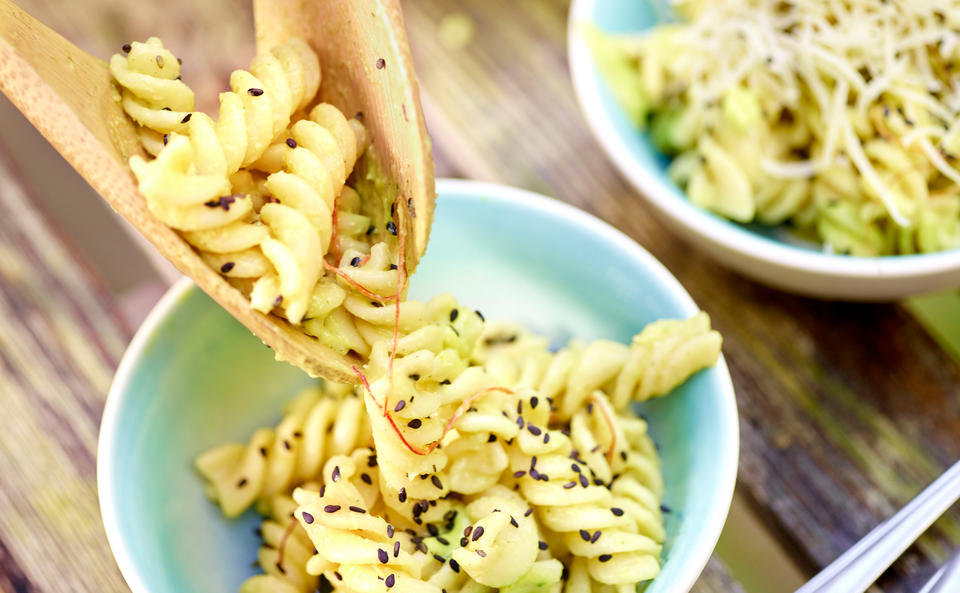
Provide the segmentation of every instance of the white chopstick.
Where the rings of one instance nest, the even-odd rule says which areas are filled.
[[[878,526],[803,586],[794,593],[862,593],[939,517],[960,498],[960,460],[895,515]],[[960,589],[943,589],[944,593],[956,591]]]

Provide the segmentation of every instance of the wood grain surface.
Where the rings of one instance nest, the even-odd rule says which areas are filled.
[[[92,591],[121,591],[126,588],[107,547],[96,498],[95,452],[101,411],[115,367],[131,333],[121,322],[116,305],[64,238],[40,216],[21,178],[4,153],[0,152],[0,212],[0,263],[0,403],[0,589],[9,593]]]
[[[591,136],[575,101],[567,69],[565,47],[567,0],[407,0],[404,9],[439,174],[503,182],[546,193],[585,209],[620,228],[650,250],[678,277],[724,335],[726,356],[737,388],[742,432],[740,486],[770,526],[811,571],[826,564],[924,487],[960,455],[960,368],[900,305],[855,305],[802,299],[768,289],[723,270],[664,229],[607,160]],[[0,205],[27,214],[0,218],[0,310],[11,322],[0,325],[0,396],[5,406],[0,419],[0,591],[117,591],[124,590],[102,535],[92,481],[96,426],[112,368],[128,334],[115,317],[116,306],[88,274],[59,234],[36,215],[26,194],[30,185],[8,168],[0,168]],[[158,33],[185,58],[185,78],[198,89],[198,104],[209,107],[231,68],[247,63],[253,52],[250,13],[225,0],[127,4],[109,0],[73,3],[18,0],[18,4],[88,51],[105,58],[124,42]],[[891,593],[912,593],[960,539],[960,511],[941,520],[874,588]],[[735,593],[740,588],[714,559],[695,589],[699,593]]]

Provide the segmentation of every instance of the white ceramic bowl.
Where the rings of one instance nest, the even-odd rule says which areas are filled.
[[[629,32],[642,30],[657,23],[657,7],[665,2],[654,0],[574,0],[569,13],[568,52],[574,87],[582,109],[596,138],[622,173],[673,231],[722,263],[747,276],[779,288],[804,295],[853,300],[888,300],[960,285],[960,249],[930,254],[870,258],[830,254],[793,240],[781,229],[737,224],[694,206],[666,175],[667,160],[656,151],[645,134],[637,129],[614,99],[602,79],[583,37],[583,24],[588,23],[610,32]]]

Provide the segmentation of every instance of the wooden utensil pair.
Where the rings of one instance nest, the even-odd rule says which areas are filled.
[[[133,125],[122,110],[106,62],[86,53],[6,0],[0,0],[0,89],[95,190],[157,248],[159,252],[284,359],[312,374],[345,383],[358,380],[349,367],[361,361],[336,353],[282,319],[253,310],[247,298],[201,260],[195,251],[175,232],[151,215],[128,167],[129,156],[143,154]],[[406,217],[406,263],[410,273],[426,249],[434,203],[433,166],[417,86],[398,0],[254,0],[257,48],[264,51],[295,35],[307,41],[319,55],[323,75],[319,96],[350,116],[361,111],[372,140],[372,147],[387,177],[397,185],[403,206],[411,199]]]

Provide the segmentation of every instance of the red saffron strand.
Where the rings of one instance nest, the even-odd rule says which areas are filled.
[[[334,200],[332,218],[332,233],[330,245],[336,260],[339,261],[341,256],[341,252],[338,231],[338,204],[340,197],[338,193]]]
[[[289,537],[298,523],[294,518],[285,530],[278,545],[277,566],[283,571],[283,561],[286,543]]]
[[[615,424],[609,409],[608,402],[603,398],[597,396],[596,393],[590,395],[589,399],[595,403],[607,423],[611,438],[611,442],[606,453],[606,457],[608,458],[608,462],[612,462],[616,446],[616,439]]]

